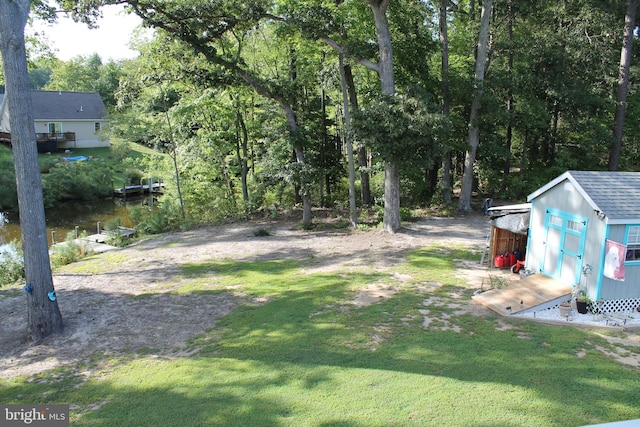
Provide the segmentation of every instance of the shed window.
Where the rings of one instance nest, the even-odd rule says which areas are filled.
[[[99,122],[95,122],[94,127],[95,134],[96,133],[98,133],[101,129],[101,123]]]
[[[581,232],[582,229],[584,224],[583,222],[577,222],[569,220],[567,223],[567,229],[578,232]]]
[[[640,261],[640,226],[629,226],[627,232],[627,244],[626,261]]]
[[[549,223],[552,225],[558,226],[562,226],[563,222],[562,218],[558,216],[554,215],[550,215],[549,218]]]

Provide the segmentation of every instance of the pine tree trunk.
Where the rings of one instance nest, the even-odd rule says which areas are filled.
[[[489,25],[493,0],[484,0],[481,17],[481,22],[478,43],[478,51],[476,59],[475,78],[475,89],[471,106],[468,137],[468,148],[465,156],[464,169],[460,198],[458,208],[462,212],[469,212],[472,210],[471,205],[471,196],[473,187],[474,171],[474,167],[479,144],[480,126],[480,102],[483,95],[484,75],[485,75],[487,51],[489,31]]]
[[[441,77],[442,81],[441,85],[442,95],[442,113],[444,117],[448,117],[450,112],[449,89],[449,63],[448,40],[447,9],[450,0],[441,0],[439,15],[440,38],[441,50]],[[442,163],[441,190],[444,205],[449,206],[452,202],[451,194],[452,190],[452,175],[451,173],[452,161],[450,149],[447,147]]]
[[[239,105],[236,112],[237,122],[236,153],[241,172],[241,181],[243,200],[245,211],[248,209],[249,205],[248,178],[248,131]]]
[[[380,78],[382,94],[390,95],[395,95],[395,89],[391,37],[386,12],[390,0],[366,0],[373,12],[378,42],[379,54],[379,68],[378,73]],[[400,179],[399,166],[396,162],[385,161],[385,184],[383,230],[389,233],[394,233],[399,230],[401,225],[400,218]]]
[[[357,154],[359,170],[361,193],[361,201],[363,206],[372,206],[370,184],[370,177],[368,171],[369,165],[367,151],[364,146],[357,147]],[[358,111],[359,107],[356,89],[351,68],[349,64],[345,64],[344,69],[347,88],[349,96],[350,105],[353,111]]]
[[[41,179],[37,155],[37,148],[30,93],[24,36],[24,30],[28,17],[30,4],[30,0],[1,0],[0,5],[0,52],[2,56],[6,88],[6,97],[10,112],[10,123],[16,178],[24,257],[26,285],[32,289],[27,294],[27,327],[32,341],[39,342],[47,336],[63,328],[63,322],[55,293],[50,266]]]
[[[511,150],[513,142],[513,128],[512,123],[514,116],[514,99],[512,87],[510,83],[508,91],[507,109],[509,120],[506,131],[505,148],[505,159],[503,171],[503,178],[501,188],[502,192],[505,192],[509,185],[511,165]],[[513,43],[513,30],[514,18],[512,5],[512,1],[508,0],[508,33],[510,45]],[[513,83],[513,68],[514,52],[510,47],[508,55],[508,65],[509,81]]]
[[[638,4],[638,0],[628,0],[625,21],[624,31],[619,70],[619,76],[616,101],[616,107],[613,132],[614,136],[614,140],[610,151],[608,168],[611,172],[618,170],[623,142],[623,134],[630,75],[629,77],[632,57],[632,49]]]
[[[350,212],[351,226],[357,227],[358,217],[356,204],[355,185],[355,164],[352,140],[351,137],[352,132],[351,127],[349,100],[344,63],[344,57],[343,53],[340,53],[339,58],[339,68],[341,80],[341,86],[343,99],[345,122],[345,136],[348,158],[349,184],[349,196]]]
[[[385,187],[384,191],[385,197],[385,210],[383,220],[383,229],[389,233],[393,233],[399,229],[401,221],[400,216],[400,186],[399,188],[400,174],[398,164],[391,162],[385,162]]]

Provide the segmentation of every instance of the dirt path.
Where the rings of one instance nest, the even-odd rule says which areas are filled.
[[[116,356],[123,353],[148,349],[167,356],[184,356],[186,341],[214,326],[217,320],[234,309],[240,299],[232,294],[179,295],[167,293],[182,280],[180,265],[215,259],[246,260],[264,260],[288,258],[318,260],[310,271],[326,271],[360,266],[388,271],[401,261],[406,251],[436,243],[444,245],[460,244],[482,250],[490,224],[485,216],[476,214],[457,218],[429,218],[410,224],[399,233],[390,235],[375,231],[357,231],[339,230],[306,232],[290,222],[256,222],[218,226],[143,240],[131,246],[99,256],[112,257],[116,255],[122,260],[117,269],[104,273],[75,273],[82,270],[82,261],[54,275],[54,282],[65,324],[65,331],[49,338],[42,345],[34,346],[26,340],[25,295],[11,291],[0,291],[0,376],[29,375],[66,364],[74,364],[87,359],[96,353]],[[484,272],[478,265],[464,266],[465,278],[478,287]],[[256,237],[253,233],[259,229],[269,230],[270,236]],[[361,297],[366,301],[368,290]],[[382,292],[378,288],[369,292]]]

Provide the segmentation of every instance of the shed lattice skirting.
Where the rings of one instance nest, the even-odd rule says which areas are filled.
[[[632,311],[636,311],[640,304],[640,298],[635,298],[633,299],[610,300],[604,301],[598,301],[599,311],[603,313],[622,313]]]
[[[595,301],[598,307],[597,312],[602,313],[622,313],[635,312],[640,305],[640,298],[635,298],[633,299],[610,300],[602,301]]]

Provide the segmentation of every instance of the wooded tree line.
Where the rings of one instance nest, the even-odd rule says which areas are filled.
[[[46,89],[99,90],[112,109],[113,130],[128,139],[174,150],[188,208],[226,212],[299,202],[305,206],[305,221],[310,221],[312,205],[348,205],[348,174],[347,141],[354,143],[359,207],[388,203],[384,192],[397,191],[398,204],[409,206],[451,202],[452,189],[463,189],[457,208],[470,210],[472,190],[497,199],[519,199],[566,169],[635,169],[638,158],[636,137],[638,98],[632,77],[627,89],[619,83],[626,15],[634,30],[637,1],[526,1],[522,0],[468,1],[261,1],[240,2],[233,0],[161,2],[129,0],[130,9],[156,30],[153,40],[138,43],[141,57],[121,63],[102,64],[97,55],[54,65]],[[66,1],[61,4],[89,23],[96,2]],[[620,86],[628,95],[625,121],[615,121]],[[344,113],[351,113],[353,125],[347,131]],[[383,176],[397,173],[397,188]],[[398,219],[390,220],[388,231],[398,229]],[[343,57],[344,82],[340,79],[339,58]],[[630,49],[631,77],[637,66]],[[480,21],[485,7],[485,40]],[[44,67],[35,60],[33,74]],[[343,84],[349,101],[343,103]]]
[[[463,187],[465,159],[476,138],[478,150],[471,162],[471,182],[457,207],[468,210],[471,190],[499,199],[519,199],[565,169],[634,169],[637,159],[635,134],[637,97],[632,78],[627,87],[618,84],[626,16],[637,1],[528,2],[515,0],[488,2],[486,43],[480,43],[482,6],[474,1],[419,1],[357,2],[245,2],[230,1],[165,3],[130,1],[130,7],[156,30],[154,40],[137,42],[142,56],[134,60],[103,63],[98,54],[60,62],[41,44],[30,57],[32,88],[99,91],[112,110],[113,130],[126,138],[175,151],[188,205],[226,213],[307,199],[305,206],[347,204],[348,174],[347,139],[355,145],[359,207],[383,203],[385,163],[399,166],[399,198],[404,206],[451,202],[451,189]],[[393,52],[391,88],[383,88],[381,51],[374,11],[388,19],[389,51]],[[61,5],[90,22],[93,2],[70,1]],[[619,88],[629,95],[626,121],[619,120]],[[345,121],[348,108],[354,120],[347,133]],[[476,61],[479,48],[484,45],[486,61]],[[340,80],[339,57],[343,56],[344,83]],[[342,101],[342,84],[348,93],[348,105]],[[625,142],[616,152],[616,140]]]

